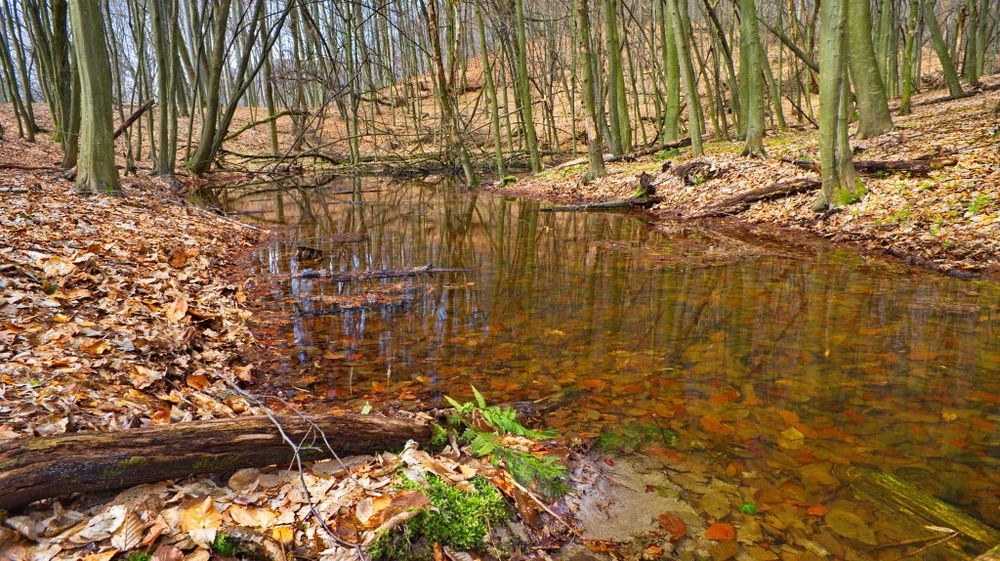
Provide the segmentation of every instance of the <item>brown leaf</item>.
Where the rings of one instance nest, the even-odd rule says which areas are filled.
[[[111,545],[119,550],[126,551],[133,549],[140,543],[146,526],[135,512],[130,510],[126,513],[122,524],[114,533],[111,538]]]
[[[177,548],[173,546],[165,544],[161,544],[155,551],[149,561],[182,561],[184,558],[183,552]]]
[[[186,299],[182,296],[177,298],[174,302],[167,306],[164,311],[168,320],[173,323],[179,322],[187,314],[188,306]]]
[[[658,523],[660,527],[668,532],[671,537],[671,541],[676,541],[685,536],[687,532],[687,526],[679,516],[670,512],[665,512],[658,516]]]

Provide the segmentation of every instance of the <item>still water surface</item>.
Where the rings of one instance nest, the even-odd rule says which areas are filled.
[[[260,249],[259,277],[292,326],[275,341],[289,350],[277,368],[302,399],[333,403],[345,407],[435,404],[445,395],[467,399],[473,384],[494,402],[539,398],[569,387],[579,392],[572,404],[548,415],[546,424],[585,438],[623,429],[648,441],[641,450],[672,470],[706,520],[735,523],[747,548],[762,541],[783,557],[809,558],[821,549],[834,557],[895,558],[914,549],[890,545],[937,535],[855,496],[842,475],[848,465],[884,470],[994,526],[1000,526],[1000,292],[997,284],[963,281],[871,260],[831,247],[771,248],[707,232],[679,229],[664,236],[638,217],[620,214],[539,212],[539,203],[468,192],[451,186],[346,180],[322,188],[240,196],[224,202],[225,210],[258,211],[243,217],[248,221],[289,227],[291,235]],[[299,275],[406,269],[428,265],[469,271],[342,283]],[[850,519],[824,524],[824,510],[848,510],[874,532],[874,540]],[[961,554],[946,545],[926,549],[915,557],[956,558]],[[321,259],[303,260],[299,244],[322,250]],[[737,510],[747,502],[763,508],[753,519]]]

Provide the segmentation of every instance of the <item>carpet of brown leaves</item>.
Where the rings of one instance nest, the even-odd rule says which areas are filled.
[[[3,232],[0,261],[0,440],[81,430],[110,430],[196,418],[231,416],[247,408],[245,403],[225,391],[224,380],[254,376],[250,353],[255,341],[248,328],[242,288],[222,276],[263,233],[257,230],[182,203],[172,196],[172,187],[143,176],[126,183],[127,198],[96,197],[82,198],[72,192],[72,185],[44,167],[59,158],[51,142],[35,144],[11,141],[0,144],[0,169],[11,163],[39,169],[4,169],[0,179],[0,226]]]
[[[992,90],[1000,79],[992,77],[984,82],[987,92],[947,102],[933,102],[947,93],[938,89],[914,97],[913,115],[895,118],[896,129],[875,139],[852,142],[858,159],[887,160],[907,159],[933,152],[953,152],[958,164],[935,170],[924,176],[897,174],[865,177],[868,193],[863,200],[836,214],[818,215],[809,210],[816,194],[805,194],[755,204],[736,217],[742,224],[773,235],[775,226],[801,231],[895,256],[920,265],[957,274],[1000,274],[1000,116],[992,112],[1000,100],[1000,91]],[[770,157],[761,161],[740,157],[740,142],[717,141],[709,143],[702,159],[719,170],[717,177],[689,186],[668,172],[660,174],[663,161],[651,156],[638,161],[609,164],[609,175],[585,185],[582,181],[585,165],[552,169],[504,188],[503,193],[563,202],[572,201],[593,202],[627,198],[634,194],[642,171],[654,175],[663,202],[653,209],[663,227],[674,220],[697,214],[711,204],[783,180],[816,175],[784,162],[780,158],[818,158],[818,144],[814,129],[771,134],[764,141]],[[674,166],[691,157],[683,154],[673,161]]]

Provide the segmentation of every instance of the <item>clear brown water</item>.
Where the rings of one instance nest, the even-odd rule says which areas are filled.
[[[734,523],[753,558],[764,558],[751,542],[765,543],[782,558],[808,558],[812,542],[836,557],[897,559],[923,545],[890,546],[934,534],[853,495],[850,487],[834,477],[847,465],[877,466],[997,527],[1000,523],[1000,288],[996,284],[958,280],[865,258],[828,247],[776,249],[690,229],[661,234],[637,217],[619,214],[538,212],[539,203],[468,192],[448,186],[346,180],[323,188],[248,195],[224,202],[226,210],[261,211],[243,219],[288,227],[292,234],[260,249],[258,281],[268,284],[268,296],[291,318],[272,339],[289,353],[270,368],[280,371],[296,400],[351,408],[434,405],[445,395],[466,399],[473,384],[495,403],[539,398],[569,386],[581,392],[572,405],[553,412],[545,422],[571,435],[590,437],[637,423],[661,427],[678,438],[649,442],[641,449],[675,474],[706,521]],[[345,283],[292,277],[307,269],[329,273],[418,267],[470,268],[469,272]],[[847,537],[809,509],[816,505],[856,513],[875,533],[878,546]],[[957,558],[947,544],[921,551],[916,558]],[[324,258],[306,262],[295,257],[298,244],[323,250]],[[736,506],[750,501],[765,508],[754,517],[739,513]],[[326,314],[344,303],[364,307]],[[718,512],[718,492],[732,509]],[[355,187],[355,194],[332,194]]]

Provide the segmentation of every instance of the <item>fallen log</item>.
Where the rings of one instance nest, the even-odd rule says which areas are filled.
[[[119,137],[138,119],[155,104],[155,99],[149,99],[132,113],[113,133],[113,139],[117,139]]]
[[[748,208],[751,203],[782,198],[819,189],[821,185],[821,180],[814,178],[801,178],[775,183],[766,187],[749,191],[740,195],[729,198],[705,208],[702,212],[687,216],[688,219],[728,216],[742,212]]]
[[[593,210],[602,210],[648,208],[664,199],[655,195],[655,189],[658,184],[649,174],[643,172],[639,178],[639,186],[634,196],[629,198],[610,201],[541,208],[538,212],[569,212]]]
[[[663,200],[662,197],[632,197],[624,199],[575,205],[570,205],[540,208],[538,212],[566,212],[610,210],[623,209],[648,208]]]
[[[442,274],[449,273],[470,272],[474,269],[464,268],[440,268],[429,264],[424,266],[401,270],[387,270],[365,271],[335,275],[323,271],[307,270],[292,276],[292,278],[320,278],[333,282],[348,282],[366,280],[412,277],[427,274]]]
[[[902,160],[881,161],[875,160],[857,160],[853,161],[856,172],[870,174],[882,172],[907,172],[919,174],[924,174],[943,167],[957,165],[957,159],[948,157],[937,157],[937,158]],[[786,158],[781,158],[784,162],[793,164],[801,168],[816,172],[820,171],[819,163],[815,161]]]
[[[851,486],[857,498],[897,513],[910,519],[916,524],[950,529],[959,535],[959,539],[949,542],[948,547],[961,548],[963,555],[974,555],[1000,544],[1000,531],[891,474],[863,467],[851,466],[834,471],[836,475]]]
[[[37,500],[79,492],[105,491],[193,475],[234,471],[241,468],[288,464],[295,454],[271,420],[266,415],[190,422],[110,433],[76,433],[11,441],[0,444],[0,509],[15,510]],[[300,457],[310,460],[333,457],[316,428],[322,431],[331,448],[340,456],[366,454],[401,448],[410,439],[426,445],[431,437],[430,425],[413,421],[367,415],[343,414],[304,417],[287,415],[274,417],[290,440],[301,444]]]

